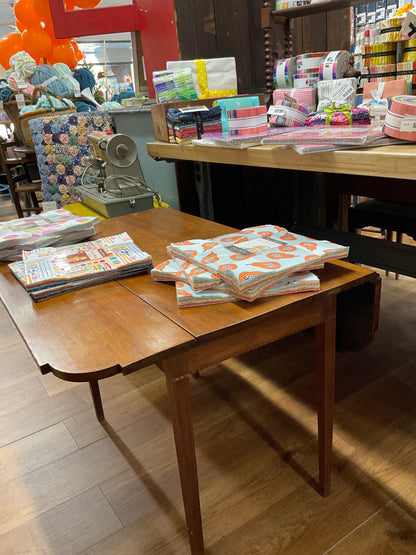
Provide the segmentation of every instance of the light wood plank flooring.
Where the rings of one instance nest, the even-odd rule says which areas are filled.
[[[383,278],[380,328],[372,345],[363,351],[337,355],[333,482],[331,495],[323,500],[314,488],[317,471],[317,451],[312,338],[307,332],[205,370],[199,379],[192,380],[192,396],[206,553],[211,555],[342,554],[416,553],[416,294],[416,281],[402,276],[396,281],[392,275]],[[88,385],[66,383],[51,375],[42,377],[3,308],[0,312],[0,555],[87,555],[189,554],[164,378],[154,365],[127,377],[117,376],[101,382],[107,421],[101,426],[94,417]]]

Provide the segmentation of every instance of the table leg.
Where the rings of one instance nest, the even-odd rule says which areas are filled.
[[[95,410],[97,419],[100,421],[104,420],[104,414],[101,397],[99,387],[98,380],[93,380],[89,382],[90,389]]]
[[[180,478],[185,514],[192,555],[204,554],[204,550],[200,506],[198,481],[190,398],[190,391],[189,378],[173,379],[166,374],[167,387],[170,401],[171,416],[174,434]]]
[[[329,305],[328,308],[330,315],[327,320],[315,327],[315,343],[316,359],[317,381],[317,404],[318,426],[319,460],[319,486],[321,495],[324,497],[328,496],[330,492],[330,487],[332,452],[333,422],[334,388],[335,366],[336,315],[336,296],[334,295],[328,298]]]

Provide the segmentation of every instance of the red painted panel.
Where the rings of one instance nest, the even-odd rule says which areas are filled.
[[[148,83],[149,97],[154,98],[154,90],[152,82],[152,71],[165,69],[167,60],[179,60],[179,50],[177,40],[174,5],[174,0],[136,0],[130,5],[103,8],[97,7],[92,9],[65,11],[64,0],[50,0],[50,5],[55,34],[56,38],[69,38],[93,35],[106,35],[111,33],[140,31],[141,35],[146,75]]]
[[[174,6],[174,0],[139,0],[141,23],[140,28],[147,81],[149,93],[149,97],[154,98],[155,96],[152,80],[152,73],[153,71],[166,69],[166,62],[170,60],[179,60],[179,55]]]

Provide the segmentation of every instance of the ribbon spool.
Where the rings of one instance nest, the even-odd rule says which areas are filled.
[[[341,79],[349,67],[350,52],[343,50],[337,51],[330,51],[321,62],[319,68],[319,76],[320,80],[324,80]]]
[[[383,132],[392,137],[412,141],[416,141],[416,96],[406,95],[396,95],[388,98],[388,107],[383,129]]]
[[[274,68],[273,74],[274,80],[274,85],[276,89],[289,88],[293,87],[293,77],[296,72],[296,57],[292,57],[276,61]]]

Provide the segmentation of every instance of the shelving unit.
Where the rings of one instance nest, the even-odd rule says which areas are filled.
[[[266,94],[271,94],[273,90],[273,71],[274,59],[271,32],[273,25],[279,23],[284,25],[285,39],[285,56],[288,57],[292,55],[292,33],[291,20],[295,18],[342,9],[363,4],[368,3],[368,0],[329,0],[322,2],[294,8],[278,10],[274,10],[275,2],[272,0],[263,0],[263,6],[261,10],[261,24],[264,34],[265,67],[266,89]]]

